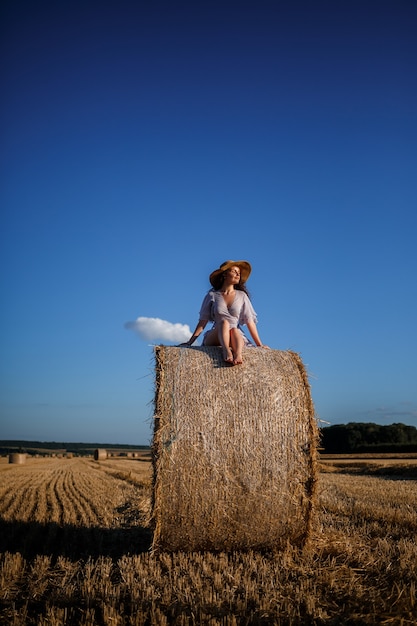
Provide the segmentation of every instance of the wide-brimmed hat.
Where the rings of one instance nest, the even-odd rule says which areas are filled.
[[[248,279],[250,275],[251,271],[251,266],[249,262],[242,260],[238,261],[228,260],[220,265],[219,269],[216,270],[211,273],[209,279],[213,287],[218,288],[219,279],[222,273],[235,266],[239,267],[241,273],[240,280],[241,283],[245,283]]]

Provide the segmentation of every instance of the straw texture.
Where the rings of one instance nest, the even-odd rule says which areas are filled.
[[[300,357],[294,352],[251,348],[245,351],[243,365],[230,367],[223,363],[220,347],[183,348],[159,346],[155,348],[156,368],[155,416],[153,447],[154,482],[152,511],[154,530],[153,549],[158,550],[227,550],[237,548],[276,548],[288,542],[303,544],[309,533],[314,500],[317,469],[316,455],[318,434],[307,376]]]

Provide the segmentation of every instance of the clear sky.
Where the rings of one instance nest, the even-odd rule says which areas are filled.
[[[227,259],[248,259],[254,267],[248,285],[259,320],[260,337],[273,348],[299,352],[309,372],[317,417],[330,424],[364,421],[417,425],[417,327],[416,323],[417,143],[417,3],[413,0],[306,0],[80,1],[6,0],[1,3],[2,74],[1,123],[1,413],[0,438],[147,444],[151,441],[154,362],[152,345],[162,340],[137,334],[139,316],[195,327],[210,272]]]

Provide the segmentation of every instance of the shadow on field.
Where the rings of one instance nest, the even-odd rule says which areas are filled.
[[[379,465],[374,461],[364,461],[356,463],[351,461],[346,462],[322,463],[321,471],[334,473],[375,477],[388,480],[417,480],[417,464],[413,461],[407,464],[391,464]]]
[[[74,560],[106,556],[116,559],[128,554],[133,555],[148,551],[151,545],[152,533],[149,528],[141,526],[111,529],[94,527],[90,528],[71,525],[59,525],[55,523],[21,522],[17,521],[11,522],[0,520],[0,553],[8,552],[15,553],[19,552],[25,559],[31,559],[38,555],[46,555],[55,558],[62,556]]]

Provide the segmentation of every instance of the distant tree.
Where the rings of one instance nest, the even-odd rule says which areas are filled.
[[[347,424],[335,425],[323,428],[321,432],[321,444],[326,453],[342,454],[380,450],[378,451],[411,451],[414,446],[417,452],[417,428],[399,423],[388,425],[380,425],[373,423],[353,423],[351,422]]]

